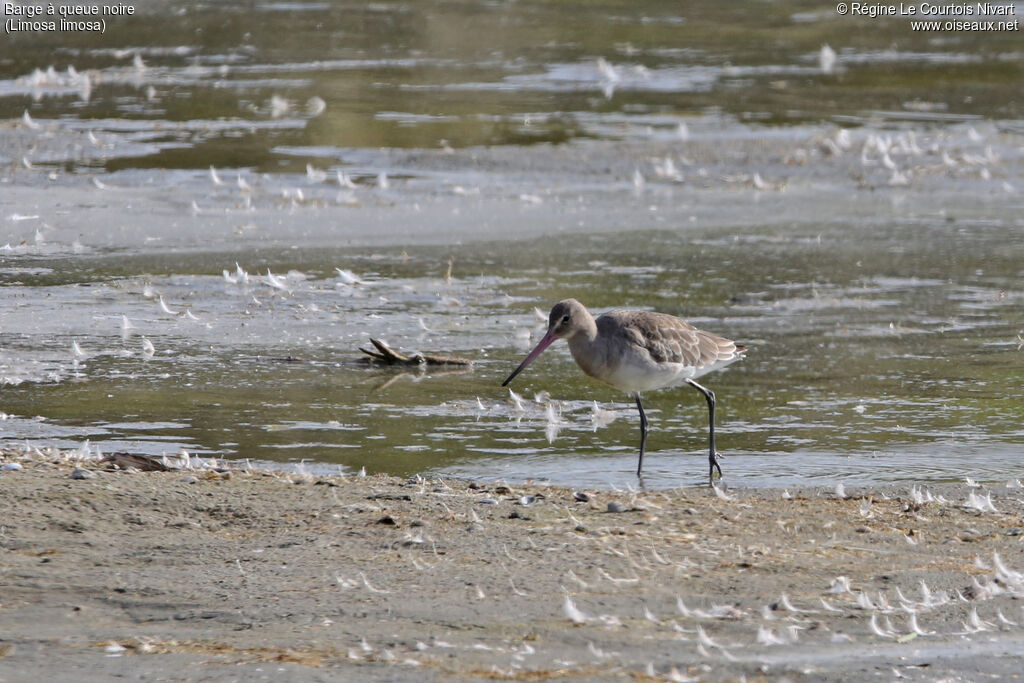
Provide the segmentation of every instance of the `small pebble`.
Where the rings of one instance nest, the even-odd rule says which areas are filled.
[[[478,523],[472,523],[467,527],[467,531],[482,531],[484,528],[482,524]]]
[[[191,484],[195,484],[199,481],[197,477],[190,475],[181,478],[181,483]]]
[[[573,495],[574,499],[579,502],[590,502],[590,497],[587,493],[581,492],[574,492]]]
[[[497,500],[493,498],[484,498],[477,502],[484,504],[493,505],[498,503],[498,500]]]
[[[410,524],[410,526],[415,527],[422,527],[426,525],[426,523],[422,520],[416,519],[418,520],[413,520]]]
[[[525,506],[531,505],[536,500],[535,496],[527,495],[520,497],[519,501],[518,501],[520,505]]]
[[[71,475],[72,479],[80,480],[96,478],[97,474],[95,472],[81,468],[75,468]]]
[[[508,495],[512,493],[511,489],[508,487],[503,485],[495,488],[495,493],[501,495]]]
[[[394,526],[398,524],[396,521],[391,515],[387,515],[377,520],[378,524]]]
[[[607,512],[612,513],[618,513],[625,512],[627,508],[619,502],[613,501],[608,503],[607,508]]]
[[[6,463],[2,466],[3,471],[18,471],[24,469],[20,463],[12,462],[10,463]]]

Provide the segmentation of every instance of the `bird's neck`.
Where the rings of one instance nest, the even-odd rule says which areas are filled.
[[[596,341],[598,334],[598,328],[595,319],[588,314],[581,322],[577,331],[570,341],[576,341],[583,344],[591,344]]]
[[[573,357],[586,374],[591,375],[596,371],[596,366],[602,362],[597,352],[600,350],[597,343],[598,333],[596,322],[592,317],[588,317],[574,335],[567,340]]]

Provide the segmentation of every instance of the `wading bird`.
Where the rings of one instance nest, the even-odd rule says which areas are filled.
[[[555,304],[550,313],[548,330],[538,344],[501,385],[506,386],[557,339],[566,339],[574,359],[585,374],[634,396],[641,420],[641,436],[637,474],[641,473],[648,431],[648,423],[641,400],[641,392],[688,384],[704,394],[709,409],[709,447],[710,477],[713,482],[715,470],[722,475],[715,443],[714,425],[715,393],[694,381],[698,377],[725,366],[744,356],[745,347],[730,340],[696,328],[680,318],[663,313],[617,309],[595,318],[576,299],[566,299]]]

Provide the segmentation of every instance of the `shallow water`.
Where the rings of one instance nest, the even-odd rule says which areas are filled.
[[[35,118],[62,118],[82,122],[95,131],[121,131],[137,149],[99,159],[68,159],[66,165],[101,169],[243,167],[265,172],[302,171],[306,163],[336,163],[348,148],[520,145],[622,135],[651,126],[673,133],[681,117],[721,114],[743,121],[787,125],[840,119],[853,124],[876,120],[955,122],[993,117],[1020,121],[1023,106],[1016,94],[1023,74],[1020,31],[957,32],[911,31],[907,19],[845,17],[792,2],[479,2],[252,2],[140,2],[137,16],[112,19],[106,34],[9,34],[0,63],[0,118],[17,119],[27,107]],[[826,43],[837,53],[833,65],[823,73],[820,50]]]
[[[597,312],[619,305],[665,310],[750,346],[747,359],[705,379],[719,396],[719,445],[731,485],[1015,478],[1024,475],[1021,381],[1023,128],[1016,89],[1023,59],[1011,35],[953,35],[931,42],[889,22],[852,35],[848,23],[778,4],[750,13],[713,4],[681,10],[675,4],[599,5],[562,31],[564,3],[284,4],[186,8],[126,21],[101,41],[82,36],[58,49],[17,35],[0,66],[1,155],[0,358],[4,442],[161,454],[190,453],[327,470],[455,474],[486,479],[545,479],[581,487],[700,484],[706,475],[706,409],[702,397],[687,388],[645,397],[652,428],[642,483],[634,475],[639,422],[630,398],[585,379],[558,344],[505,391],[499,384],[543,332],[541,314],[557,299],[574,295]],[[472,370],[402,371],[365,367],[356,348],[381,337],[397,348],[472,357]],[[827,41],[839,54],[836,73],[822,74],[817,51]]]

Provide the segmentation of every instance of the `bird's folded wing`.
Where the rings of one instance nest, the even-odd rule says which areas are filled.
[[[677,363],[698,368],[721,361],[733,359],[740,351],[735,343],[730,340],[696,328],[680,319],[666,314],[648,313],[646,315],[628,316],[621,320],[622,325],[620,329],[630,343],[636,347],[646,350],[653,360],[658,363]]]

